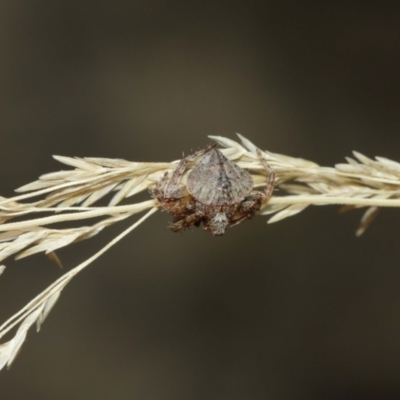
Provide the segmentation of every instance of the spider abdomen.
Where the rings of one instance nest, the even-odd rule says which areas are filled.
[[[254,183],[250,173],[229,160],[217,149],[213,148],[207,153],[190,173],[187,179],[186,187],[189,193],[198,201],[206,205],[229,205],[238,203],[244,200],[254,187]]]

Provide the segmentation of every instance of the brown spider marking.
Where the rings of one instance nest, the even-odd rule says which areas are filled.
[[[208,230],[214,235],[219,236],[225,233],[226,228],[236,225],[252,218],[259,209],[268,202],[274,189],[275,173],[262,155],[261,151],[257,149],[257,154],[262,164],[269,175],[268,181],[265,190],[253,192],[254,184],[251,174],[226,158],[214,145],[199,151],[181,160],[171,177],[166,173],[151,192],[160,204],[161,208],[173,215],[173,221],[169,228],[175,232],[181,231],[193,225],[198,227],[202,222],[204,230]],[[195,167],[189,174],[187,178],[186,187],[180,184],[181,179],[190,163],[200,157],[202,157]]]

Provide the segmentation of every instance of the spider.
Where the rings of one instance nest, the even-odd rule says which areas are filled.
[[[257,149],[257,154],[262,164],[269,175],[266,187],[263,192],[258,191],[251,193],[254,187],[254,183],[251,174],[228,159],[213,145],[197,152],[181,160],[170,178],[168,171],[150,192],[158,201],[161,208],[174,216],[169,228],[175,232],[182,231],[193,225],[198,227],[202,222],[204,229],[209,231],[216,236],[223,235],[227,228],[241,223],[252,218],[261,207],[267,203],[273,192],[275,179],[275,173],[262,155],[261,151]],[[187,177],[186,186],[179,184],[189,164],[201,157],[197,164]]]

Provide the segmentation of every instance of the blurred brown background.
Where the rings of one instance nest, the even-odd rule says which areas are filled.
[[[50,155],[118,157],[138,161],[169,161],[209,143],[208,134],[234,137],[238,131],[262,148],[331,165],[340,162],[354,150],[399,160],[400,99],[399,95],[400,27],[396,9],[370,7],[364,2],[302,2],[290,1],[226,2],[147,0],[106,2],[85,0],[0,1],[0,195],[13,196],[13,190],[44,173],[62,169]],[[268,227],[263,216],[229,231],[220,239],[200,230],[175,235],[166,229],[169,216],[158,213],[70,283],[38,335],[32,329],[14,366],[0,373],[0,399],[138,399],[142,400],[257,399],[400,399],[400,216],[397,210],[384,210],[362,238],[353,236],[362,211],[338,216],[336,207],[319,207]],[[41,255],[16,262],[8,260],[6,272],[0,279],[0,317],[3,322],[62,273]],[[67,270],[82,261],[121,231],[128,223],[114,226],[95,238],[70,247],[59,253]]]

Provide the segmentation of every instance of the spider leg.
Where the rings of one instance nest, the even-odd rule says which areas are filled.
[[[266,204],[271,196],[273,192],[275,183],[275,173],[274,171],[269,165],[259,149],[257,149],[257,154],[261,162],[265,169],[269,174],[269,178],[266,187],[264,191],[264,196],[265,196],[262,202],[264,204]]]
[[[255,212],[249,212],[241,216],[237,219],[232,219],[229,225],[231,227],[232,227],[246,221],[250,219],[254,216]]]
[[[149,189],[150,194],[154,197],[157,198],[158,201],[161,202],[163,198],[163,194],[162,192],[163,188],[167,182],[168,180],[168,172],[166,172],[161,179],[153,188]]]
[[[250,195],[246,197],[240,205],[239,208],[239,212],[242,213],[246,213],[251,210],[257,210],[259,209],[264,196],[265,195],[261,192],[257,192],[255,193]]]
[[[260,209],[265,195],[261,192],[257,192],[244,199],[244,200],[238,207],[235,212],[230,219],[230,226],[234,226],[252,218],[259,209]]]
[[[202,211],[196,208],[199,204],[194,201],[190,200],[180,207],[179,213],[180,214],[176,213],[172,224],[168,227],[172,230],[176,232],[183,230],[193,225],[199,227],[200,223],[204,220],[204,215]]]
[[[184,230],[192,225],[199,226],[200,222],[201,222],[202,218],[197,215],[196,213],[192,213],[178,220],[174,220],[174,222],[173,223],[169,225],[169,227],[172,231],[177,232]]]

